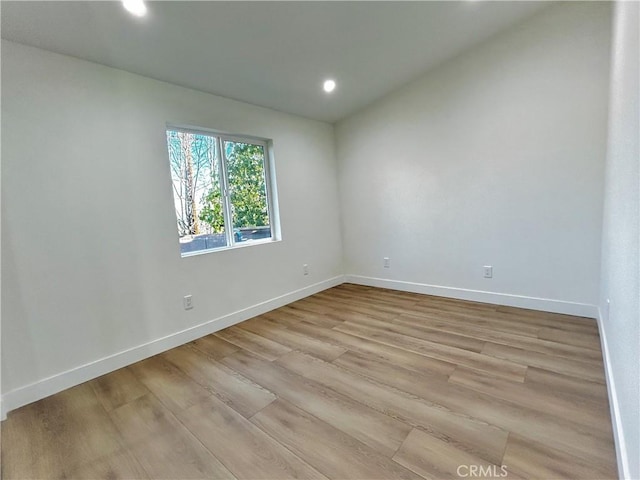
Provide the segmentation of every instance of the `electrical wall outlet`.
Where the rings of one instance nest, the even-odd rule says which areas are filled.
[[[303,269],[303,275],[309,275],[309,268],[308,264],[303,264],[302,271]]]
[[[193,309],[192,295],[187,295],[183,297],[183,306],[185,310],[188,310]]]
[[[383,264],[384,268],[390,268],[390,258],[388,257],[384,257],[383,260]]]
[[[493,267],[491,266],[485,266],[483,267],[484,271],[484,278],[492,278],[493,274]]]

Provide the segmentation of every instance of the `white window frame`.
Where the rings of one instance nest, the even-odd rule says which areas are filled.
[[[167,131],[173,131],[207,136],[215,138],[215,146],[219,161],[218,163],[221,193],[223,200],[223,211],[225,226],[226,246],[193,251],[184,253],[180,252],[182,258],[250,246],[280,241],[279,214],[277,207],[277,197],[275,181],[275,173],[273,162],[272,140],[248,135],[230,134],[204,128],[166,124],[165,133],[165,139]],[[258,145],[263,148],[264,157],[264,171],[266,195],[270,232],[270,238],[250,240],[243,242],[236,242],[232,222],[232,210],[231,197],[228,186],[227,169],[227,158],[223,147],[225,141]]]

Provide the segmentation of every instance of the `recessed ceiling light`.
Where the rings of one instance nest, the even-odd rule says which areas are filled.
[[[122,0],[122,3],[125,9],[135,16],[141,17],[145,15],[147,11],[147,8],[143,0]]]
[[[328,93],[332,92],[335,88],[336,86],[336,82],[333,80],[329,79],[324,82],[323,87],[324,91]]]

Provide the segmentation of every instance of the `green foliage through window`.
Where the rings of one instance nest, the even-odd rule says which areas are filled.
[[[261,145],[225,141],[224,145],[227,162],[228,180],[232,207],[233,225],[236,228],[265,226],[269,224],[264,171],[264,151]]]
[[[266,143],[247,141],[227,136],[223,137],[202,133],[168,129],[167,139],[178,231],[183,251],[187,248],[193,250],[215,248],[248,239],[246,235],[254,235],[259,231],[259,238],[271,237],[269,214],[268,187],[266,176]],[[202,244],[202,248],[186,244],[197,240]]]

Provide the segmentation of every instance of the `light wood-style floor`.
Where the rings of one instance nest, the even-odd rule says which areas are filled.
[[[594,320],[344,284],[11,412],[2,426],[2,479],[13,478],[209,478],[268,479],[299,478],[364,479],[477,478],[481,478],[593,479],[616,478],[615,455],[598,333]]]

